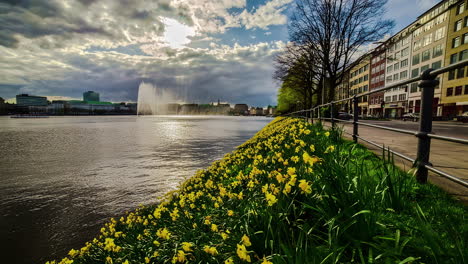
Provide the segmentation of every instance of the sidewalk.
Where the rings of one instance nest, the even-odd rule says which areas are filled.
[[[434,167],[444,171],[468,182],[468,146],[466,145],[432,139],[431,145],[430,161]],[[413,136],[385,130],[363,126],[359,126],[359,135],[365,139],[371,141],[380,145],[384,145],[392,150],[403,154],[411,158],[416,158],[417,142],[417,138]],[[436,174],[430,173],[428,180],[432,183],[438,186],[465,204],[468,204],[468,189],[462,186]],[[394,155],[395,164],[403,170],[408,171],[412,166],[411,162]],[[359,139],[358,143],[363,145],[381,157],[382,150]],[[339,123],[337,127],[341,127],[348,133],[352,133],[352,124],[345,124]],[[342,133],[345,138],[352,140],[350,134]],[[324,122],[324,125],[330,126],[330,122]]]

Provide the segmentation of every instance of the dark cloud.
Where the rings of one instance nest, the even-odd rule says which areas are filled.
[[[17,48],[21,38],[34,39],[45,37],[51,37],[58,42],[68,42],[83,45],[97,43],[101,41],[106,41],[107,45],[119,45],[130,44],[131,39],[141,38],[145,36],[150,39],[154,36],[160,36],[164,31],[164,25],[160,20],[161,16],[176,18],[181,20],[190,25],[194,24],[189,14],[189,10],[184,7],[176,9],[170,6],[170,2],[165,0],[154,3],[138,0],[113,0],[106,1],[84,0],[73,0],[66,3],[59,0],[34,0],[10,1],[0,2],[0,45],[11,48]],[[61,47],[52,43],[40,43],[39,45],[46,48]]]
[[[61,19],[60,9],[49,3],[41,5],[35,1],[24,1],[16,5],[7,5],[0,3],[0,36],[3,36],[0,40],[0,45],[7,47],[17,48],[18,40],[15,36],[20,35],[26,38],[37,38],[45,36],[59,36],[58,41],[73,38],[73,34],[99,35],[111,38],[112,34],[101,27],[93,25],[80,18],[76,18],[72,21],[66,22]],[[60,46],[50,43],[46,45],[41,43],[49,48]]]
[[[182,100],[203,103],[218,100],[255,105],[272,104],[277,90],[271,79],[273,56],[278,47],[273,44],[260,43],[250,46],[221,46],[206,32],[224,32],[223,24],[228,22],[237,25],[235,20],[224,8],[243,5],[242,1],[195,1],[185,4],[171,5],[169,0],[150,1],[140,0],[71,0],[65,3],[60,0],[26,1],[0,1],[0,52],[5,51],[7,55],[0,60],[0,75],[6,73],[7,77],[0,80],[0,96],[9,98],[21,92],[47,96],[61,96],[80,98],[85,90],[94,90],[100,92],[103,100],[116,101],[137,101],[138,87],[143,80],[163,89],[169,89]],[[195,29],[197,33],[194,37],[206,42],[198,48],[178,48],[164,44],[169,38],[164,33],[171,25],[165,26],[161,17],[177,21]],[[8,87],[7,83],[22,84]]]

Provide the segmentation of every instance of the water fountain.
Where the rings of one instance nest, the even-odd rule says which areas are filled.
[[[176,108],[174,103],[177,102],[176,96],[170,91],[166,89],[159,88],[149,83],[142,82],[139,86],[138,97],[138,104],[137,115],[158,115],[173,114],[177,114],[178,109]]]

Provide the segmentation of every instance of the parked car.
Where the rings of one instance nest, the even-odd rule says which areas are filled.
[[[340,119],[345,120],[349,120],[353,118],[353,115],[345,112],[338,112],[338,114],[337,118]]]
[[[415,122],[419,120],[420,116],[419,117],[419,113],[407,113],[403,115],[402,118],[403,121],[411,120]]]
[[[457,121],[460,121],[464,123],[468,123],[468,111],[467,111],[463,113],[459,116],[457,116]]]

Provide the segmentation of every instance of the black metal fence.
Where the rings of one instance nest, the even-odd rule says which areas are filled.
[[[422,183],[427,183],[428,171],[435,173],[468,188],[468,182],[446,172],[440,170],[433,167],[429,160],[431,147],[431,139],[441,140],[468,145],[468,140],[464,139],[437,135],[432,132],[434,89],[440,83],[437,79],[438,75],[463,67],[468,66],[468,60],[465,60],[436,70],[430,69],[423,72],[420,76],[403,81],[364,93],[343,99],[334,101],[311,108],[290,113],[284,116],[297,116],[307,118],[317,118],[320,120],[329,120],[333,128],[337,122],[352,123],[353,129],[352,138],[357,143],[359,139],[383,150],[384,147],[374,142],[367,140],[359,135],[359,126],[361,125],[416,136],[418,139],[416,158],[413,159],[401,153],[392,150],[388,150],[395,155],[411,162],[417,168],[416,173],[417,180]],[[358,98],[406,85],[419,81],[418,85],[421,89],[421,102],[419,126],[419,131],[414,131],[394,128],[367,123],[359,122],[359,115]],[[335,118],[333,111],[335,106],[339,104],[347,103],[352,101],[353,117],[353,121],[346,120]],[[320,110],[324,107],[329,107],[330,111],[330,117],[323,117]]]

